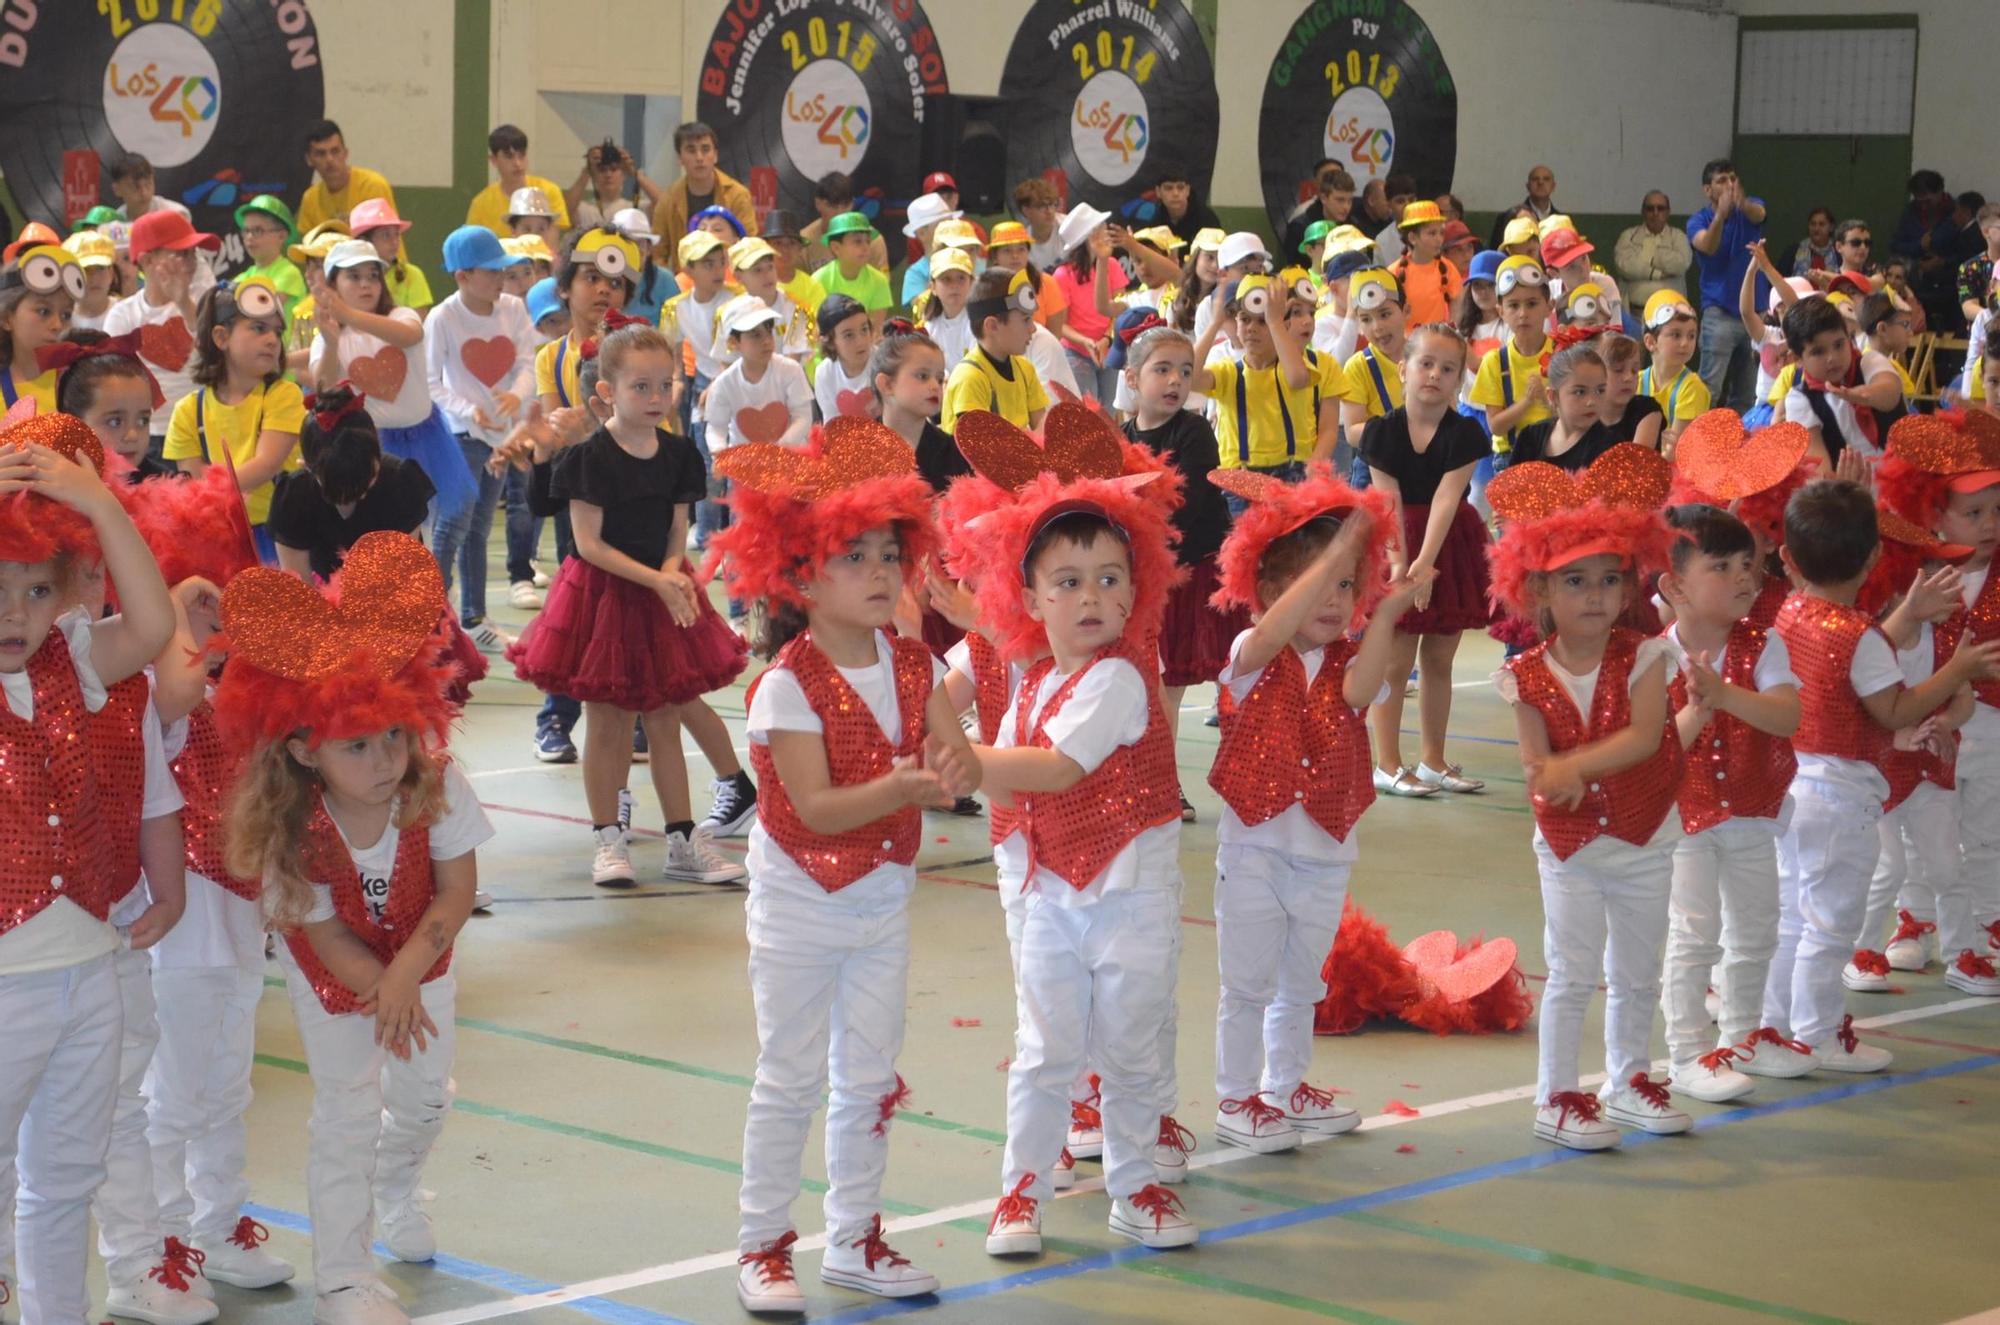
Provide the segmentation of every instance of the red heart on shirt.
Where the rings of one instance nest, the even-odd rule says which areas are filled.
[[[374,354],[355,358],[347,364],[346,373],[347,379],[368,396],[385,402],[394,400],[400,392],[408,372],[408,360],[403,350],[389,346]]]
[[[177,372],[185,367],[193,348],[193,337],[184,320],[177,315],[162,323],[142,326],[139,331],[140,354],[143,359],[166,370]]]
[[[836,397],[837,411],[840,415],[848,417],[873,417],[875,402],[874,392],[865,390],[858,391],[840,390]]]
[[[743,407],[736,412],[734,420],[736,427],[747,441],[775,443],[782,438],[790,425],[790,409],[781,401],[774,401],[760,407]]]
[[[461,346],[460,355],[462,364],[479,382],[491,389],[513,370],[517,355],[515,343],[505,335],[490,338],[466,340]]]

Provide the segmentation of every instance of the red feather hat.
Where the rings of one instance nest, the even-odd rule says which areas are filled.
[[[1387,551],[1398,539],[1399,531],[1392,500],[1378,488],[1357,491],[1333,477],[1330,466],[1313,465],[1303,483],[1287,483],[1268,475],[1240,469],[1216,469],[1208,475],[1214,484],[1250,502],[1235,521],[1218,554],[1219,585],[1211,600],[1219,608],[1241,605],[1261,613],[1268,605],[1258,600],[1257,589],[1263,559],[1272,543],[1321,517],[1348,518],[1358,512],[1370,522],[1356,581],[1356,615],[1364,614],[1384,590]]]
[[[1871,615],[1879,615],[1893,597],[1907,590],[1917,573],[1928,563],[1935,562],[1957,565],[1974,555],[1974,548],[1940,541],[1922,526],[1904,517],[1878,500],[1877,520],[1881,551],[1857,594],[1856,605]]]
[[[1774,547],[1783,543],[1783,513],[1790,496],[1814,476],[1814,467],[1804,459],[1811,440],[1806,429],[1796,424],[1780,421],[1747,433],[1736,411],[1713,408],[1689,424],[1676,442],[1672,488],[1668,497],[1672,504],[1699,503],[1729,510]]]
[[[220,612],[229,659],[213,699],[217,718],[230,739],[248,745],[281,740],[303,732],[311,745],[403,727],[418,733],[427,745],[441,746],[458,708],[447,697],[457,669],[443,656],[448,642],[436,628],[447,605],[440,572],[432,555],[415,537],[379,530],[357,539],[332,582],[323,589],[283,571],[255,566],[236,574],[222,596]]]
[[[152,481],[125,488],[119,495],[170,587],[194,576],[203,578],[224,589],[237,573],[259,564],[245,506],[233,472],[227,466],[213,465],[196,478]]]
[[[1982,411],[1949,411],[1929,415],[1909,414],[1890,427],[1885,456],[1876,468],[1875,482],[1881,501],[1906,519],[1928,530],[1934,528],[1951,492],[1971,493],[2000,483],[2000,420]]]
[[[1034,539],[1051,518],[1080,509],[1100,515],[1124,533],[1132,562],[1135,601],[1126,634],[1135,641],[1156,640],[1163,622],[1169,590],[1185,576],[1172,551],[1178,535],[1170,520],[1180,503],[1181,477],[1147,449],[1133,446],[1103,416],[1079,404],[1063,402],[1050,409],[1040,441],[996,414],[974,410],[958,417],[955,440],[976,473],[954,481],[944,500],[944,518],[951,531],[947,560],[953,575],[973,584],[982,622],[991,627],[996,649],[1008,659],[1028,660],[1048,651],[1046,631],[1024,608],[1025,558]]]
[[[1657,453],[1632,443],[1619,443],[1576,476],[1546,462],[1530,461],[1508,467],[1488,484],[1487,499],[1504,524],[1500,539],[1489,548],[1493,601],[1519,617],[1531,615],[1530,577],[1594,555],[1612,553],[1633,564],[1642,579],[1667,566],[1672,535],[1659,514],[1672,481],[1669,466]]]
[[[0,496],[0,560],[37,564],[66,553],[93,562],[99,559],[99,545],[94,527],[86,516],[34,491],[23,491]],[[24,397],[0,422],[0,449],[42,445],[67,458],[88,460],[101,477],[107,469],[103,446],[90,426],[75,416],[64,414],[34,415],[32,399]]]
[[[937,545],[930,486],[916,470],[913,449],[897,434],[874,419],[842,416],[813,431],[811,447],[803,450],[770,443],[753,443],[728,449],[716,458],[715,471],[731,480],[731,527],[712,537],[709,545],[719,556],[706,573],[722,575],[732,597],[805,605],[803,586],[821,566],[870,529],[894,523],[900,537],[904,582],[914,584]]]

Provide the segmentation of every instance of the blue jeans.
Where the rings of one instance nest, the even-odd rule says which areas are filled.
[[[1716,305],[1702,309],[1699,338],[1699,375],[1709,391],[1712,404],[1718,408],[1727,407],[1742,413],[1754,404],[1756,349],[1751,345],[1747,330],[1738,316]]]
[[[456,438],[477,486],[473,503],[451,518],[440,517],[434,526],[433,549],[441,570],[447,597],[452,590],[455,564],[460,584],[460,623],[468,627],[482,620],[486,614],[487,550],[494,516],[502,488],[502,480],[488,471],[486,464],[492,453],[484,443],[462,432]]]
[[[1251,472],[1270,475],[1288,483],[1302,482],[1306,474],[1305,462],[1293,461],[1281,465],[1264,467],[1250,466],[1245,467]],[[1248,501],[1226,490],[1222,495],[1233,519],[1241,516],[1248,506]]]
[[[532,561],[539,541],[540,522],[532,516],[528,503],[529,473],[510,467],[501,482],[502,499],[505,504],[505,539],[508,577],[511,584],[533,579]]]
[[[1100,367],[1088,356],[1065,345],[1065,353],[1072,371],[1077,380],[1079,392],[1084,398],[1096,398],[1107,411],[1115,409],[1116,393],[1120,370],[1113,367]]]

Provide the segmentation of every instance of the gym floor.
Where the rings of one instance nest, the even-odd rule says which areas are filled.
[[[1027,1262],[987,1258],[981,1240],[997,1187],[1014,1004],[984,820],[927,815],[914,908],[907,1043],[899,1065],[915,1096],[894,1127],[885,1214],[891,1244],[941,1277],[939,1297],[889,1303],[818,1283],[820,1142],[808,1147],[798,1266],[813,1320],[859,1321],[911,1311],[941,1321],[1453,1321],[1956,1321],[2000,1306],[1986,1198],[2000,1152],[2000,1008],[1958,996],[1933,973],[1899,977],[1896,993],[1849,996],[1858,1023],[1897,1060],[1882,1077],[1764,1080],[1742,1105],[1688,1103],[1696,1131],[1588,1155],[1558,1150],[1530,1136],[1535,1031],[1471,1040],[1389,1028],[1315,1042],[1314,1082],[1341,1087],[1367,1120],[1360,1132],[1275,1156],[1253,1156],[1213,1140],[1214,796],[1205,783],[1216,741],[1198,689],[1181,715],[1180,766],[1200,821],[1183,829],[1185,942],[1178,989],[1180,1118],[1200,1139],[1183,1197],[1203,1236],[1191,1251],[1150,1253],[1110,1234],[1094,1161],[1045,1214],[1046,1254]],[[590,833],[578,768],[537,765],[529,745],[538,697],[496,660],[454,744],[498,831],[480,857],[481,883],[496,899],[459,939],[458,1104],[425,1173],[442,1253],[432,1265],[383,1264],[420,1325],[600,1321],[621,1325],[744,1321],[732,1291],[742,1117],[756,1052],[738,888],[655,884],[616,894],[589,885]],[[1538,997],[1540,904],[1511,720],[1487,683],[1499,646],[1468,638],[1459,664],[1451,753],[1489,788],[1473,798],[1379,801],[1364,820],[1352,895],[1402,943],[1436,927],[1512,937]],[[304,1325],[312,1310],[304,1161],[311,1086],[275,964],[261,1011],[251,1128],[252,1211],[300,1273],[294,1284],[259,1294],[218,1286],[225,1321]],[[644,766],[634,766],[638,868],[657,878],[661,821]],[[1585,1030],[1586,1068],[1600,1065],[1601,998]],[[742,687],[712,697],[741,739]],[[698,815],[706,807],[707,766],[690,754]],[[504,603],[506,583],[497,557],[489,595]],[[517,631],[526,618],[503,607],[497,623]]]

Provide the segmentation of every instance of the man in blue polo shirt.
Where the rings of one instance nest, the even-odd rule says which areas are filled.
[[[1740,287],[1751,260],[1746,246],[1760,239],[1767,211],[1761,198],[1746,197],[1731,160],[1715,159],[1703,166],[1702,183],[1709,205],[1690,217],[1686,227],[1699,277],[1700,319],[1700,374],[1714,404],[1744,412],[1753,406],[1757,347],[1751,345],[1738,311]]]

